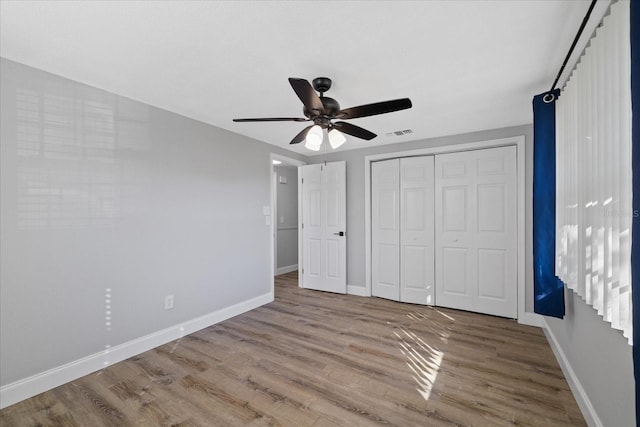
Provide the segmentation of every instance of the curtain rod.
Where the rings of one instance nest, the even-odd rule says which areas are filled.
[[[592,1],[586,14],[582,21],[577,33],[565,58],[549,92],[545,97],[545,102],[551,102],[555,97],[552,93],[556,87],[557,84],[571,56],[576,45],[580,38],[585,27],[596,4],[597,0],[592,0]],[[546,97],[550,96],[550,98]]]

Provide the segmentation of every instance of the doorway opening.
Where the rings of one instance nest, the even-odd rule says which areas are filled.
[[[284,274],[298,269],[299,238],[298,203],[298,166],[302,166],[307,163],[288,157],[272,153],[270,157],[271,169],[271,181],[272,243],[271,247],[273,276]]]

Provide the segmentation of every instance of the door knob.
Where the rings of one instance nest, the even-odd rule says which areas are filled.
[[[342,231],[335,233],[332,234],[340,236],[344,236],[346,234]]]

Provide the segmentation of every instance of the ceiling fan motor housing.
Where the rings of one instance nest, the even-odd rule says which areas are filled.
[[[336,114],[341,110],[340,104],[334,99],[330,97],[321,97],[320,99],[323,105],[324,109],[324,114],[317,115],[317,111],[311,111],[304,107],[303,110],[305,116],[313,120],[318,124],[322,126],[323,122],[322,119],[326,119],[335,118]]]
[[[321,94],[329,90],[331,87],[332,82],[330,78],[324,77],[319,77],[314,79],[312,83],[315,90],[321,93]]]

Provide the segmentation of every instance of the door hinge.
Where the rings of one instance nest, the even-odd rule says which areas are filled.
[[[302,268],[302,272],[304,275],[304,268]]]
[[[323,170],[323,166],[321,164],[321,173]]]
[[[301,184],[305,183],[304,182],[304,178],[301,179]]]
[[[302,229],[304,229],[304,223],[301,224]]]

